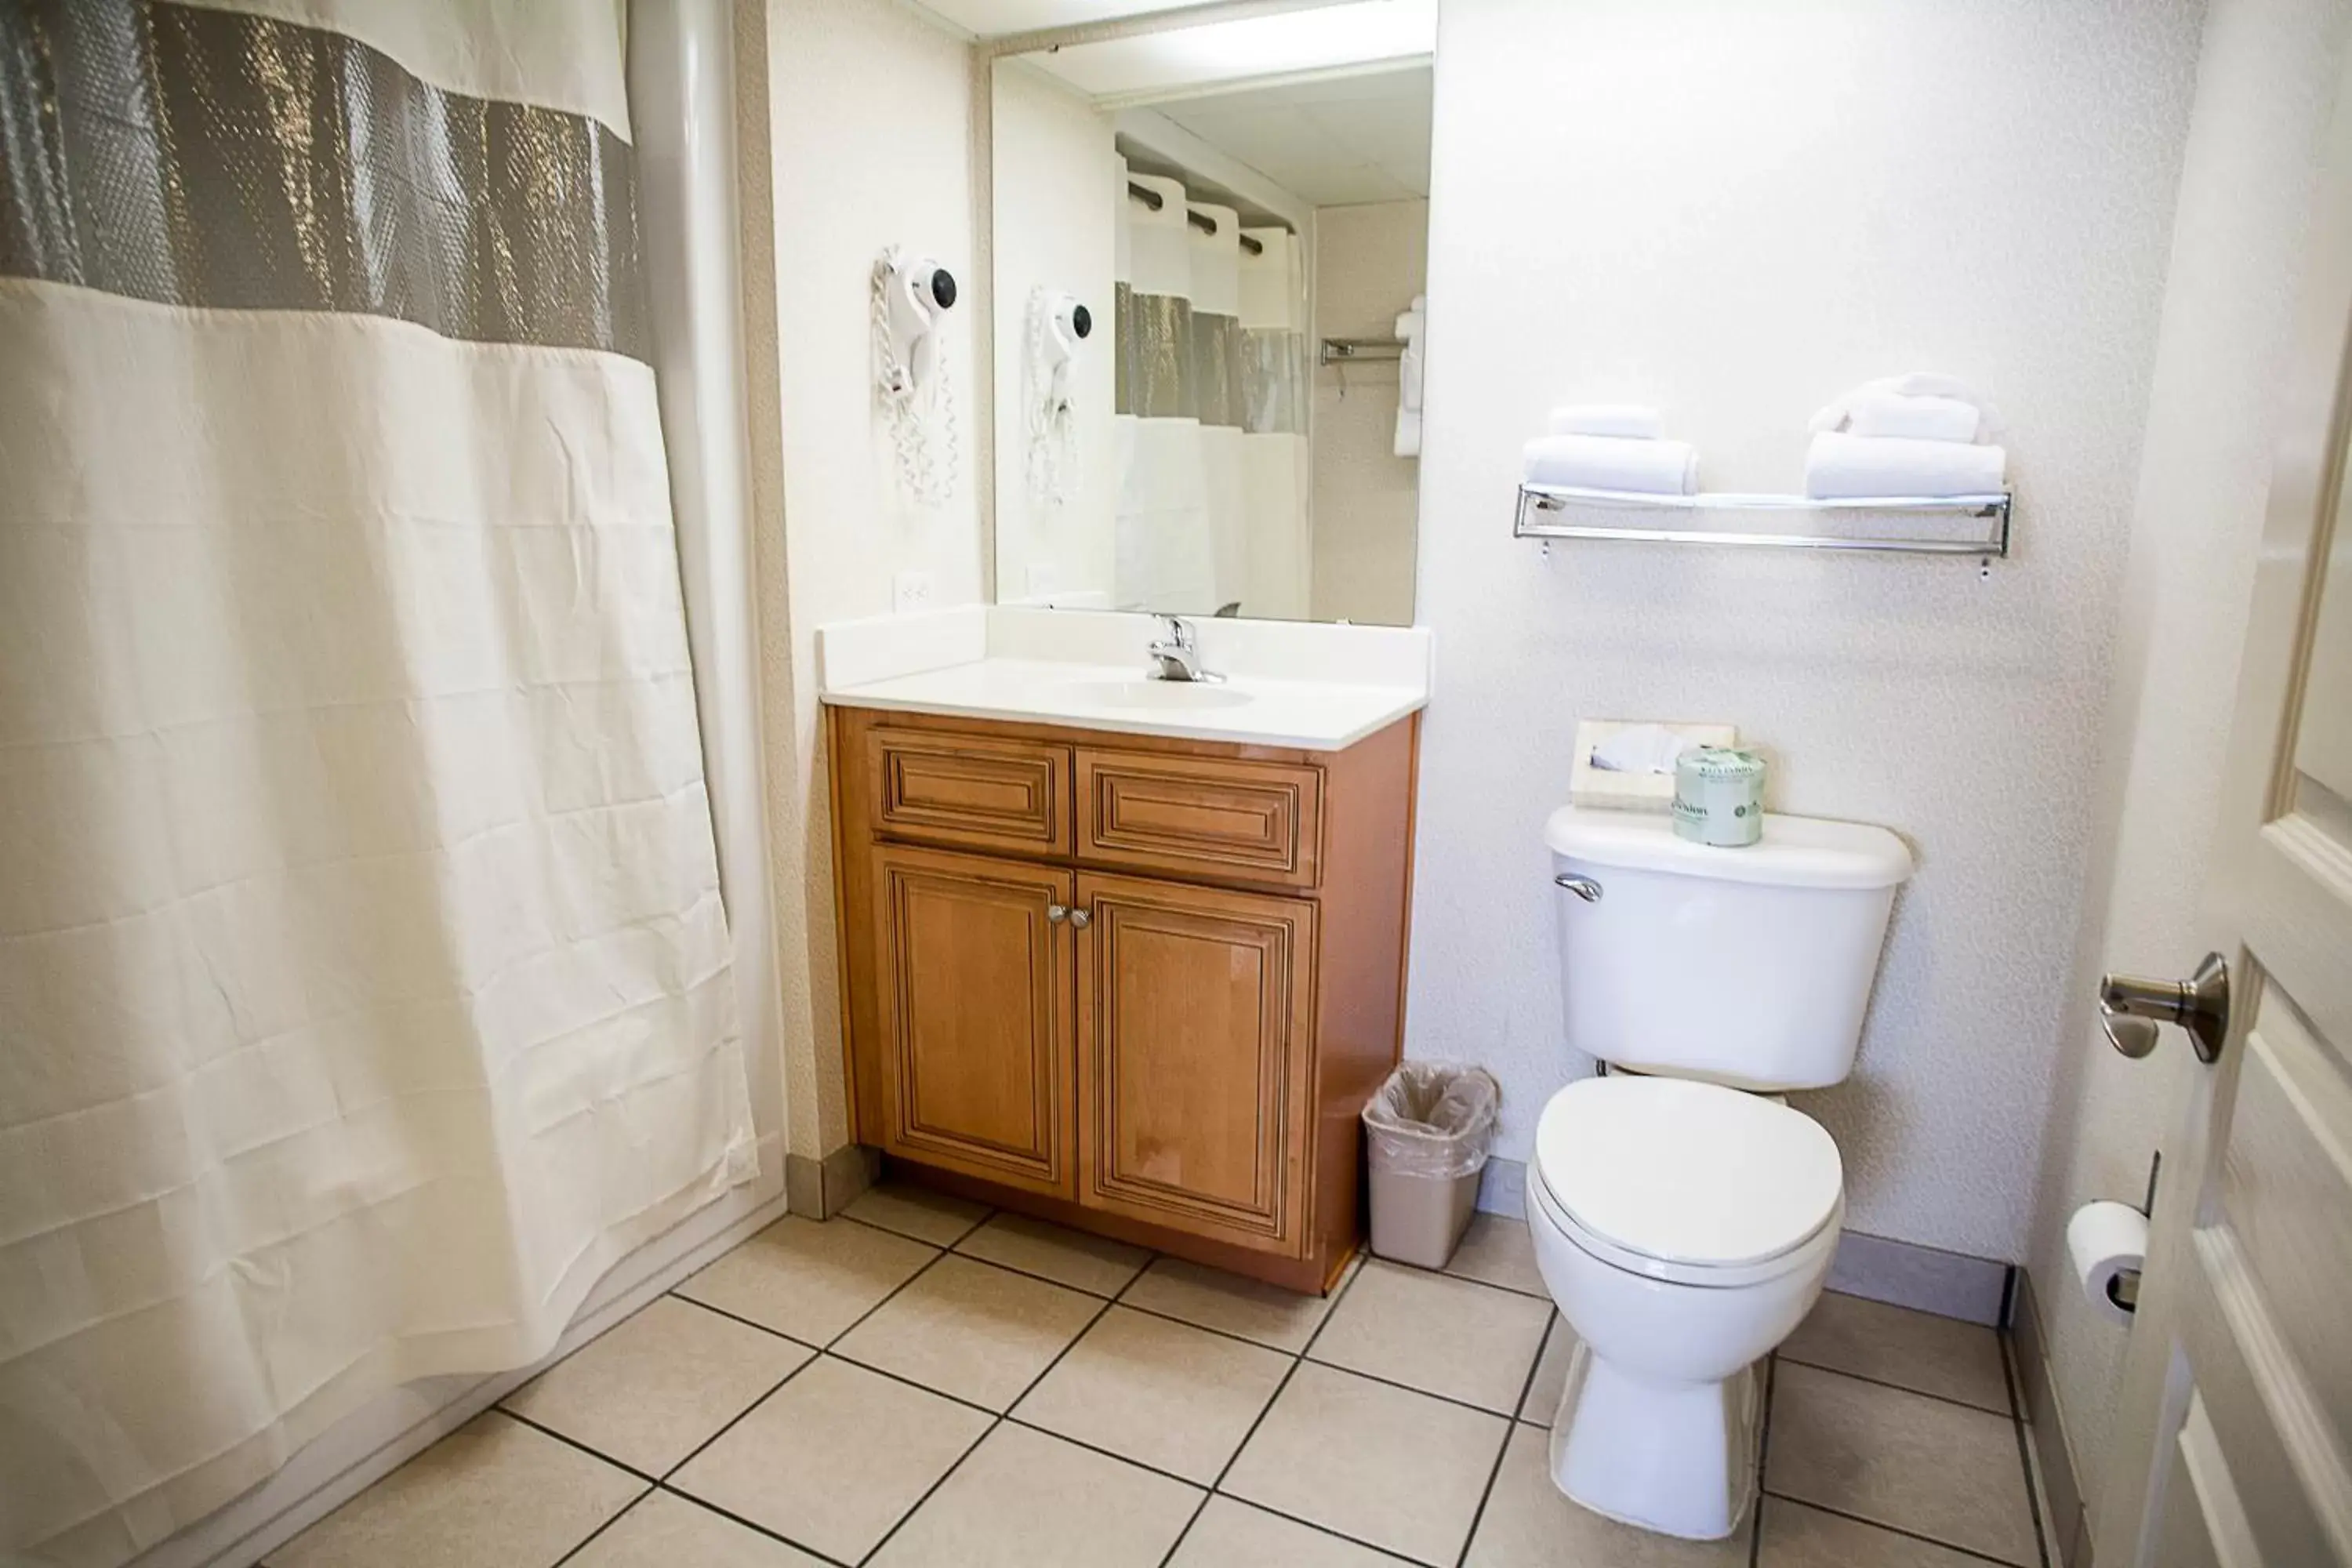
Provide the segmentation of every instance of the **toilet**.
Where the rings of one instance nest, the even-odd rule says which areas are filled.
[[[1564,806],[1546,823],[1557,895],[1567,1044],[1604,1064],[1604,1073],[1566,1086],[1543,1109],[1527,1175],[1527,1214],[1541,1273],[1577,1342],[1551,1436],[1550,1472],[1560,1491],[1587,1509],[1639,1528],[1690,1539],[1721,1539],[1738,1529],[1755,1496],[1762,1391],[1759,1363],[1803,1320],[1822,1289],[1844,1215],[1842,1160],[1829,1132],[1779,1095],[1841,1082],[1851,1071],[1895,890],[1914,868],[1906,846],[1884,827],[1767,814],[1761,843],[1734,849],[1682,840],[1665,816]]]

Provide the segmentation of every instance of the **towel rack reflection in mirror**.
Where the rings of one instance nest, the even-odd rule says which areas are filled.
[[[1343,363],[1394,362],[1401,359],[1406,345],[1402,340],[1391,338],[1325,338],[1321,340],[1319,360],[1323,365]]]
[[[1538,539],[1607,539],[1692,544],[1755,545],[1843,551],[2000,557],[2010,554],[2012,497],[2010,491],[1940,498],[1871,498],[1827,500],[1791,495],[1705,492],[1693,495],[1650,494],[1522,483],[1518,490],[1514,536]],[[1769,531],[1753,528],[1706,528],[1703,521],[1712,514],[1726,519],[1800,512],[1872,519],[1874,530],[1851,533]],[[1982,524],[1962,535],[1934,527],[1939,521]]]

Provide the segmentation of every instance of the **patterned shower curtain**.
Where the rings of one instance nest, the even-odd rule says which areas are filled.
[[[0,1561],[114,1565],[261,1481],[299,1445],[400,1382],[523,1365],[541,1355],[609,1265],[752,1173],[753,1151],[643,306],[618,7],[512,0],[0,0]]]

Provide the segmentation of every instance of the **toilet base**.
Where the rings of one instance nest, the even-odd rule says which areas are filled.
[[[1696,1541],[1726,1538],[1738,1530],[1756,1495],[1760,1406],[1757,1369],[1751,1364],[1722,1383],[1668,1384],[1630,1375],[1580,1342],[1575,1348],[1550,1443],[1550,1472],[1557,1488],[1571,1500],[1596,1513],[1641,1529]]]

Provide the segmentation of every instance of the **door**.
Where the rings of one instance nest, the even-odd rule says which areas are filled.
[[[1072,1194],[1071,1064],[1076,1039],[1067,920],[1072,872],[919,847],[877,847],[872,852],[876,966],[880,996],[879,1079],[885,1101],[883,1148],[887,1152],[1035,1192],[1067,1197]]]
[[[2212,949],[2227,963],[2230,994],[2213,1064],[2195,1074],[2184,1126],[2167,1152],[2096,1534],[2102,1564],[2352,1565],[2352,529],[2344,519],[2352,310],[2352,90],[2339,108],[2331,171],[2319,188],[2294,366],[2285,394],[2206,910]],[[2175,1030],[2156,1049],[2187,1048]]]
[[[1310,1109],[1315,908],[1307,901],[1086,873],[1078,880],[1079,1136],[1081,1204],[1286,1257],[1303,1256]]]

